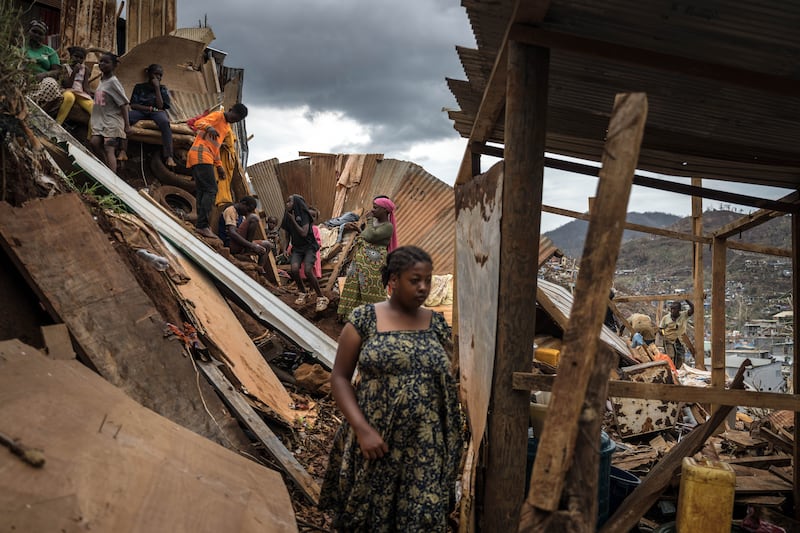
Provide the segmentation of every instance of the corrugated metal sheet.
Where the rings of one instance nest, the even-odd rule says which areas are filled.
[[[201,93],[170,90],[171,102],[171,107],[169,115],[172,122],[184,122],[190,118],[200,115],[207,110],[217,108],[222,102],[222,93]]]
[[[625,0],[593,3],[582,0],[552,0],[539,29],[570,45],[553,44],[550,61],[546,151],[598,161],[601,155],[614,95],[619,92],[644,91],[648,96],[649,110],[639,163],[641,169],[675,175],[690,175],[794,188],[800,181],[800,107],[800,91],[789,90],[800,85],[800,4],[776,0],[762,2],[691,0],[677,3]],[[514,0],[463,0],[479,49],[456,49],[469,82],[447,81],[461,109],[448,114],[463,137],[469,137],[485,86],[513,10]],[[593,43],[629,47],[629,51],[609,58],[596,55]],[[715,67],[740,69],[730,83],[703,74]],[[504,143],[502,112],[488,140]],[[686,66],[678,62],[666,69],[664,60],[650,53],[686,59]],[[688,61],[700,61],[706,64],[689,74]]]
[[[126,50],[130,50],[137,45],[155,37],[168,35],[176,29],[177,17],[176,6],[177,0],[129,0],[127,4],[126,29],[126,35],[127,39]]]
[[[247,172],[251,182],[261,204],[261,208],[267,216],[275,216],[280,221],[285,208],[285,197],[280,185],[278,178],[278,168],[279,162],[277,157],[248,167]]]
[[[54,7],[61,7],[60,29],[61,27],[59,44],[61,53],[66,54],[66,49],[71,46],[95,47],[107,50],[116,50],[116,16],[117,2],[113,0],[65,0]]]
[[[196,41],[201,43],[205,46],[207,46],[216,39],[216,38],[211,27],[198,27],[196,28],[177,28],[169,34],[179,37]]]
[[[151,39],[129,50],[123,57],[115,73],[129,95],[136,83],[147,81],[145,77],[145,68],[155,62],[161,64],[164,70],[163,83],[171,90],[198,93],[216,92],[208,88],[202,74],[194,68],[202,64],[204,49],[204,44],[182,38],[170,36],[160,36]]]
[[[371,208],[373,197],[380,195],[390,196],[397,206],[398,241],[402,244],[412,244],[422,247],[432,256],[435,274],[454,273],[455,222],[454,197],[453,189],[414,163],[390,159],[381,159],[381,154],[366,154],[360,183],[348,190],[343,210],[352,211],[360,208],[365,211]],[[310,204],[320,208],[322,220],[330,218],[336,193],[337,169],[337,155],[319,155],[307,158],[280,164],[275,174],[270,168],[271,162],[260,163],[248,167],[248,172],[260,196],[262,188],[267,198],[261,197],[266,209],[281,209],[277,213],[282,213],[286,197],[290,194],[301,194]],[[279,188],[272,185],[255,182],[278,180]],[[351,154],[342,157],[338,165],[343,167],[347,157],[355,157]]]

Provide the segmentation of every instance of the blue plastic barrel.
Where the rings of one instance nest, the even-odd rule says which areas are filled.
[[[610,500],[609,511],[612,515],[625,499],[641,482],[639,478],[633,474],[625,470],[612,466],[610,470]]]

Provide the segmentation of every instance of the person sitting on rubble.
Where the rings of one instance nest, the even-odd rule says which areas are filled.
[[[62,102],[55,120],[60,124],[63,124],[72,108],[76,104],[91,116],[93,105],[93,98],[89,84],[90,73],[85,64],[87,52],[85,48],[77,46],[72,46],[67,49],[70,55],[70,63],[64,67],[65,73],[62,83],[64,89]]]
[[[296,283],[299,293],[294,305],[304,305],[310,295],[305,293],[305,286],[300,275],[301,264],[305,271],[305,279],[317,295],[316,306],[316,311],[324,311],[329,303],[328,298],[323,295],[314,271],[317,252],[320,246],[313,232],[313,217],[303,197],[299,195],[293,194],[288,197],[281,228],[287,231],[291,248],[290,264],[291,268],[290,273],[292,280]]]
[[[676,368],[679,369],[684,363],[685,348],[680,339],[686,332],[689,317],[693,316],[694,312],[694,307],[691,301],[685,300],[688,307],[684,312],[680,301],[674,301],[669,305],[670,313],[663,317],[659,325],[659,330],[663,339],[665,352],[674,362]]]
[[[117,173],[117,162],[116,149],[122,146],[122,141],[130,131],[128,115],[129,102],[122,85],[113,72],[119,61],[116,55],[111,53],[103,53],[99,59],[98,67],[102,74],[101,80],[95,92],[91,118],[91,146],[97,156],[104,159],[109,169]]]
[[[216,237],[210,227],[210,216],[214,206],[218,190],[216,169],[222,179],[226,179],[226,173],[220,157],[220,147],[231,130],[230,124],[236,123],[246,118],[248,111],[246,106],[240,103],[236,103],[228,111],[217,111],[211,112],[196,121],[193,125],[198,133],[187,155],[186,167],[191,169],[192,177],[196,183],[196,209],[197,213],[196,230],[202,236],[212,238]]]
[[[167,112],[171,106],[171,101],[167,87],[161,83],[163,75],[163,67],[158,64],[151,64],[145,70],[148,80],[147,82],[139,83],[134,86],[130,101],[131,101],[129,116],[132,125],[141,120],[153,120],[161,132],[162,144],[162,155],[167,167],[176,167],[173,155],[173,143],[170,122]]]
[[[367,222],[363,230],[356,222],[347,223],[347,228],[360,232],[356,238],[354,258],[350,265],[344,285],[341,291],[340,302],[337,312],[341,318],[346,318],[353,309],[363,304],[380,302],[386,299],[386,287],[381,283],[380,270],[388,253],[397,247],[396,221],[394,216],[395,204],[386,197],[375,197],[371,211],[366,213]]]
[[[257,201],[253,196],[245,196],[238,202],[224,209],[220,216],[219,229],[219,237],[225,246],[229,248],[232,254],[256,254],[259,258],[258,263],[263,273],[268,257],[267,253],[272,245],[266,241],[254,239],[259,223],[259,219],[256,213]]]
[[[23,48],[24,55],[28,62],[27,68],[35,76],[36,85],[28,95],[38,105],[46,112],[54,114],[58,108],[62,94],[61,84],[58,80],[61,74],[61,63],[56,51],[45,43],[48,27],[42,20],[34,20],[29,23],[28,31]]]

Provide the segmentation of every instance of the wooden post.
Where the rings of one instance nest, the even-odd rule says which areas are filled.
[[[711,315],[711,329],[712,387],[725,388],[725,365],[726,329],[725,307],[726,263],[727,248],[725,239],[714,237],[712,247],[712,262]]]
[[[488,440],[482,531],[514,531],[518,527],[520,509],[524,495],[528,419],[530,392],[512,390],[512,378],[514,371],[529,371],[532,364],[537,282],[537,275],[543,182],[549,59],[549,50],[509,41],[505,121],[505,164],[501,232],[498,307],[504,311],[497,319],[496,351],[488,425]]]
[[[704,283],[703,244],[696,241],[693,245],[694,251],[694,300],[695,312],[693,316],[694,328],[694,343],[695,351],[694,356],[696,369],[705,370],[704,351]],[[700,238],[703,234],[702,213],[702,197],[692,196],[692,213],[693,235]],[[702,187],[702,178],[692,178],[692,186]]]
[[[598,354],[599,334],[608,303],[608,296],[619,251],[630,192],[637,162],[647,114],[647,99],[643,93],[617,95],[609,125],[607,140],[603,151],[602,164],[594,209],[591,216],[575,291],[575,301],[581,304],[573,306],[569,323],[564,334],[559,369],[534,465],[531,486],[524,507],[520,531],[542,530],[541,525],[547,522],[548,514],[558,509],[566,474],[572,465],[579,422],[592,376],[599,368],[596,362]],[[602,406],[588,406],[595,411],[594,416],[602,416]]]
[[[800,256],[800,216],[794,213],[791,217],[792,221],[792,298],[793,320],[793,373],[792,378],[793,394],[797,394],[800,389],[800,374],[797,361],[798,347],[800,340]],[[794,411],[794,429],[793,468],[793,495],[795,520],[800,520],[800,411]]]

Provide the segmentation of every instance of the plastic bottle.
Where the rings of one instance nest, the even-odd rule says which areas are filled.
[[[169,263],[168,259],[162,256],[153,253],[145,249],[139,249],[135,252],[139,257],[148,262],[158,271],[163,272],[169,268]]]

